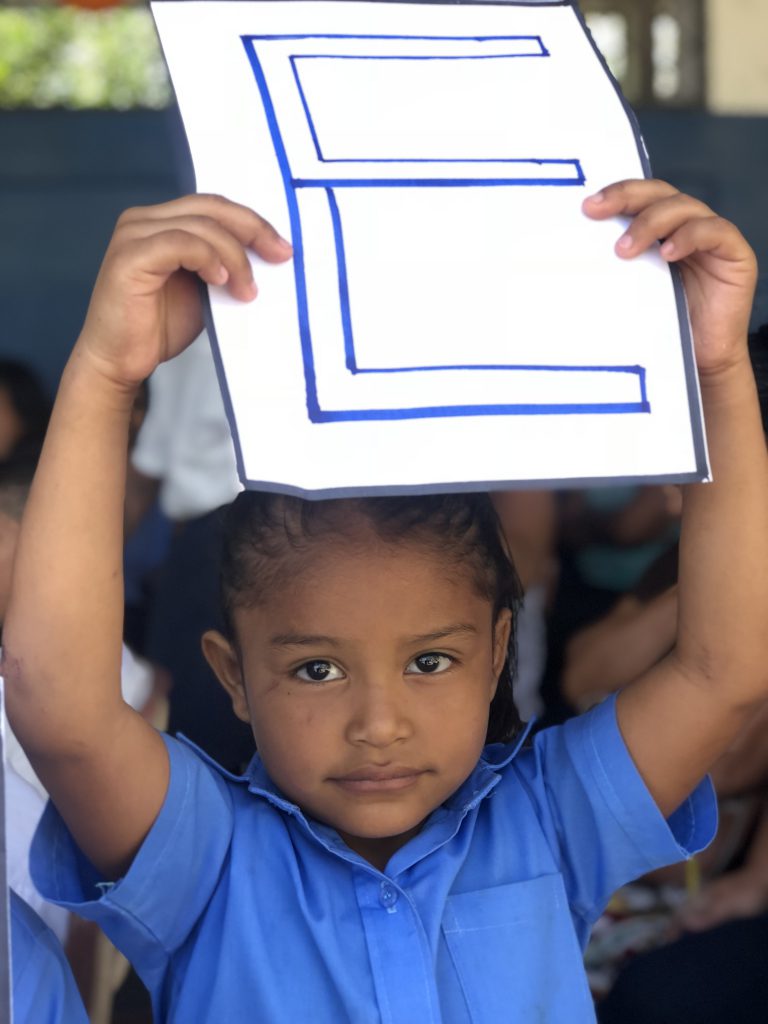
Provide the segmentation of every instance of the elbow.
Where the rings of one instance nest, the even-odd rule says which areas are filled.
[[[25,749],[33,736],[35,723],[40,717],[31,688],[27,683],[23,658],[15,654],[12,647],[5,645],[0,658],[0,676],[3,680],[4,700],[5,712],[11,728]]]
[[[713,696],[731,711],[744,715],[751,714],[768,700],[768,666],[763,656],[750,656],[746,651],[734,652],[719,652],[708,646],[684,646],[679,641],[672,654],[679,672],[699,689]]]

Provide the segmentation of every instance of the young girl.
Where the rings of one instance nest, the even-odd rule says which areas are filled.
[[[703,776],[768,691],[762,640],[768,613],[768,471],[745,334],[755,280],[755,259],[739,232],[699,202],[658,181],[613,184],[585,202],[585,215],[598,220],[628,214],[632,223],[617,243],[617,258],[631,259],[663,238],[662,256],[680,263],[686,280],[716,483],[687,488],[681,541],[678,637],[675,652],[621,694],[578,720],[540,734],[528,747],[484,743],[511,737],[507,660],[518,588],[485,497],[309,502],[245,494],[231,511],[222,577],[230,631],[204,637],[204,647],[239,716],[251,723],[259,753],[243,778],[228,775],[183,743],[156,733],[119,698],[122,503],[128,421],[135,388],[160,362],[180,352],[201,329],[196,277],[226,287],[243,302],[256,296],[246,248],[273,262],[289,258],[290,248],[253,212],[213,196],[197,196],[123,215],[105,257],[85,325],[66,370],[23,527],[6,630],[5,671],[11,720],[53,799],[36,839],[33,871],[46,896],[101,922],[152,991],[156,1020],[187,1024],[304,1021],[407,1024],[514,1021],[572,1024],[595,1020],[580,958],[591,925],[616,886],[705,845],[716,827],[712,793]]]

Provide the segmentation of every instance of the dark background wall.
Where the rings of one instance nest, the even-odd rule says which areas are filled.
[[[126,207],[167,201],[192,187],[187,153],[177,113],[174,109],[162,112],[146,111],[115,112],[19,111],[0,113],[0,355],[21,357],[35,365],[54,386],[81,325],[92,285],[117,217]]]
[[[191,188],[191,174],[177,112],[173,109],[165,112],[0,112],[0,354],[22,357],[35,365],[53,387],[83,319],[91,287],[117,215],[127,206],[165,201]],[[720,118],[701,113],[648,111],[639,115],[655,173],[704,199],[740,226],[758,252],[764,274],[753,323],[768,321],[768,193],[768,118]]]

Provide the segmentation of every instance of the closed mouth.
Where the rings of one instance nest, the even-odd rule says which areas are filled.
[[[354,772],[344,776],[334,778],[330,780],[343,788],[352,792],[397,791],[407,788],[415,783],[419,777],[425,774],[424,770],[409,768],[377,768],[372,767]]]

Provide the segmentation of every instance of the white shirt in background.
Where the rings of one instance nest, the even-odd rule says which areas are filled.
[[[5,767],[5,819],[8,885],[33,908],[63,943],[67,935],[69,915],[67,911],[44,901],[35,888],[30,876],[28,862],[32,839],[48,799],[48,795],[8,722],[3,708]],[[136,710],[141,710],[150,698],[153,686],[153,671],[150,665],[137,657],[123,644],[121,678],[121,687],[124,700]],[[4,684],[0,676],[0,688]]]
[[[160,504],[164,514],[177,522],[203,515],[231,501],[242,488],[238,476],[234,448],[208,337],[204,331],[181,355],[157,368],[150,379],[150,398],[149,409],[132,454],[132,465],[143,474],[161,481]]]

